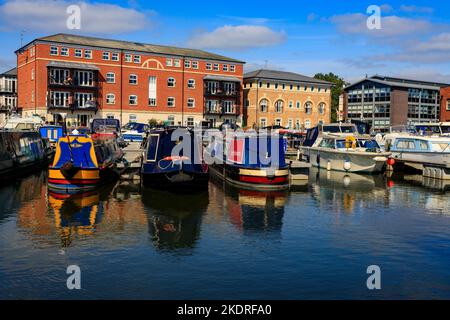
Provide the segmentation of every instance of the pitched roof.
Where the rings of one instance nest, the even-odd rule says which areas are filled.
[[[310,83],[314,83],[328,85],[333,85],[331,82],[325,81],[310,77],[295,73],[289,72],[271,70],[261,69],[255,71],[244,74],[244,80],[251,79],[258,79],[277,80],[293,82]]]
[[[13,68],[0,74],[2,76],[17,76],[17,68]]]
[[[415,80],[398,78],[377,75],[365,78],[353,83],[345,88],[345,91],[365,81],[370,81],[381,84],[393,87],[398,87],[419,89],[440,90],[440,88],[450,86],[446,84],[434,82]]]
[[[36,40],[41,41],[85,46],[107,48],[123,50],[134,51],[149,53],[187,57],[211,60],[215,60],[238,63],[245,63],[245,62],[231,58],[201,50],[159,45],[148,44],[128,41],[116,40],[68,34],[59,33],[61,34],[57,34],[36,39]]]

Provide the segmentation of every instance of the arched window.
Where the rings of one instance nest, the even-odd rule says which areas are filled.
[[[305,113],[308,114],[312,114],[312,103],[310,102],[306,102],[305,105]]]
[[[170,87],[175,87],[176,82],[174,78],[173,77],[169,77],[171,78],[168,78],[167,82],[167,86]]]
[[[282,100],[278,100],[277,102],[276,100],[275,107],[275,112],[280,113],[284,112],[283,111],[283,102]]]
[[[268,110],[268,106],[269,104],[267,99],[262,99],[260,102],[260,108],[261,112],[267,112]]]
[[[321,102],[319,105],[318,110],[319,108],[319,113],[321,114],[325,114],[326,109],[325,108],[325,103]]]

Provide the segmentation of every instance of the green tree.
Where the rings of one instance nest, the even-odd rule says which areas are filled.
[[[331,122],[337,122],[337,111],[339,107],[339,96],[343,93],[344,87],[349,84],[342,78],[331,72],[326,74],[322,73],[319,73],[314,76],[314,78],[321,80],[327,81],[333,83],[331,90],[332,97],[331,98]]]
[[[148,121],[150,127],[153,128],[157,126],[158,125],[158,121],[155,119],[153,118]]]

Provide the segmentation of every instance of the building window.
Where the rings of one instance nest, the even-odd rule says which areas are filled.
[[[188,82],[188,88],[194,89],[195,87],[195,80],[193,79],[189,79]]]
[[[207,82],[207,89],[208,93],[212,94],[216,94],[218,90],[219,84],[219,83],[214,81],[211,81]]]
[[[125,54],[125,62],[129,62],[128,63],[132,62],[132,55],[130,54]]]
[[[228,72],[228,65],[226,64],[223,65],[223,70],[224,72]]]
[[[294,87],[292,86],[294,85],[290,85],[290,90],[292,91]]]
[[[94,83],[93,82],[94,75],[92,71],[76,71],[75,74],[75,83],[80,86],[91,87],[92,87]]]
[[[75,49],[75,57],[78,58],[82,58],[83,52],[82,54],[82,49]]]
[[[166,66],[168,67],[172,67],[173,65],[173,59],[169,58],[167,58],[166,61]]]
[[[181,62],[180,59],[175,59],[174,62],[174,67],[180,67],[181,66]]]
[[[450,109],[450,98],[448,101],[447,99],[447,103],[446,110],[449,111]]]
[[[232,82],[225,82],[224,85],[224,90],[226,95],[234,95],[236,92],[236,84]]]
[[[312,114],[312,103],[310,102],[306,102],[305,105],[305,113],[308,114]]]
[[[107,114],[107,119],[115,119],[114,114]]]
[[[54,107],[69,107],[69,92],[51,92],[50,95],[50,105]],[[34,99],[34,91],[32,91],[32,102]]]
[[[263,128],[267,127],[267,119],[265,118],[261,118],[260,121],[260,127]]]
[[[119,54],[117,53],[112,53],[111,60],[114,61],[119,61]]]
[[[65,69],[50,69],[50,84],[59,84],[63,85],[64,84],[68,84],[69,72],[69,70]]]
[[[210,113],[216,113],[218,112],[218,108],[219,102],[216,100],[207,100],[206,103],[207,112]]]
[[[319,113],[323,115],[324,113],[325,115],[325,103],[321,102],[319,105],[318,110],[319,108]]]
[[[61,56],[69,56],[69,49],[65,47],[61,48]]]
[[[106,97],[106,103],[109,104],[115,104],[115,95],[113,94],[107,94]]]
[[[167,86],[170,87],[175,87],[176,85],[176,81],[173,77],[169,77],[171,78],[168,78],[167,82]]]
[[[263,86],[263,82],[259,82],[259,88],[262,88]]]
[[[84,53],[84,57],[87,59],[92,59],[92,50],[85,50]]]
[[[136,85],[137,85],[138,81],[138,76],[135,74],[130,74],[129,77],[129,84]]]
[[[282,119],[281,118],[277,118],[276,120],[275,118],[275,123],[274,124],[278,126],[281,126],[282,124]]]
[[[212,70],[212,63],[207,63],[206,66],[206,70],[210,70],[208,71]]]
[[[111,72],[108,72],[106,75],[106,82],[109,83],[115,83],[115,73]]]
[[[311,86],[311,92],[315,91],[314,90],[314,86]]]
[[[139,55],[135,55],[134,58],[134,63],[138,64],[141,63],[141,56]]]
[[[130,95],[129,98],[129,105],[137,105],[138,101],[138,97],[135,95]]]
[[[192,61],[192,68],[194,69],[198,69],[199,65],[198,61]]]
[[[301,104],[300,101],[297,101],[296,104],[296,108],[299,109],[301,108]]]
[[[58,47],[54,46],[51,46],[50,49],[50,55],[58,55]]]
[[[293,107],[293,101],[289,101],[289,108],[292,109]]]
[[[35,69],[33,68],[31,72],[31,80],[34,80],[35,78]]]
[[[154,76],[150,76],[149,79],[149,106],[156,106],[157,104],[157,78]]]
[[[234,73],[236,69],[236,66],[234,65],[230,65],[230,72],[233,72]]]
[[[305,127],[306,129],[310,129],[311,127],[311,122],[308,118],[306,121],[305,119]]]
[[[137,116],[134,114],[130,114],[129,117],[129,122],[133,122],[133,123],[137,121]]]
[[[296,119],[296,123],[295,128],[296,130],[300,130],[301,126],[300,121],[299,119]]]
[[[233,114],[234,112],[234,105],[233,101],[223,101],[223,112],[226,114]]]
[[[214,64],[214,71],[220,71],[220,65],[218,64]]]
[[[194,118],[192,117],[188,117],[186,123],[187,126],[190,127],[194,127]]]
[[[191,98],[189,98],[187,102],[188,109],[189,108],[195,108],[195,99]]]
[[[286,89],[286,85],[284,83],[282,86],[282,90],[285,90]]]
[[[175,107],[175,98],[173,97],[168,97],[167,100],[167,106],[170,107]]]
[[[95,107],[95,103],[93,99],[93,94],[91,93],[75,93],[75,99],[76,103],[79,108],[86,108]]]
[[[267,99],[262,99],[260,103],[260,111],[262,112],[266,112],[268,111],[268,107],[269,103]]]
[[[277,82],[274,86],[275,89],[278,89],[279,85]]]
[[[184,65],[186,69],[191,68],[191,61],[189,60],[185,60]]]
[[[175,124],[175,117],[173,115],[169,115],[171,116],[168,116],[168,123],[170,126],[174,126]]]
[[[102,56],[103,60],[110,60],[110,52],[103,52]]]
[[[275,112],[278,113],[282,113],[283,111],[283,102],[282,100],[278,100],[277,102],[276,100],[275,107]]]
[[[293,129],[293,119],[288,119],[288,129]]]

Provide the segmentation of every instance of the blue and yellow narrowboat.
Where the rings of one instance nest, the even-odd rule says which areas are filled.
[[[83,135],[69,135],[59,139],[53,164],[49,169],[49,177],[48,184],[50,191],[55,192],[73,194],[81,193],[93,190],[104,184],[115,180],[120,177],[120,172],[117,167],[117,163],[123,160],[123,152],[119,147],[117,141],[117,135],[113,133],[106,133],[104,134],[94,134],[90,137]]]

